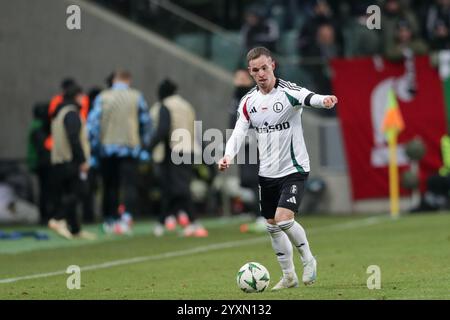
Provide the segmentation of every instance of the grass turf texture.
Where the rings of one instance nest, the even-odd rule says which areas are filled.
[[[318,262],[318,279],[314,285],[275,292],[266,291],[262,293],[246,294],[237,287],[236,280],[237,271],[245,262],[254,261],[261,263],[269,270],[271,278],[270,288],[280,279],[281,272],[267,234],[240,233],[238,225],[244,221],[238,219],[205,221],[211,235],[207,238],[181,238],[175,233],[156,238],[150,234],[150,223],[139,223],[133,236],[108,236],[99,234],[100,239],[95,241],[69,241],[52,236],[47,242],[30,239],[0,241],[0,300],[9,299],[165,299],[169,300],[192,299],[270,300],[277,299],[450,299],[450,214],[424,214],[407,216],[394,221],[387,217],[347,217],[307,216],[300,219],[307,232],[310,244]],[[73,264],[82,267],[80,290],[70,290],[65,286],[69,275],[64,273],[68,266]],[[369,265],[378,265],[381,269],[381,290],[369,290],[366,284],[369,276],[366,272]],[[53,272],[57,273],[36,278],[4,283],[8,279]],[[294,249],[297,272],[301,279],[302,269],[298,254]],[[117,264],[103,264],[111,261]]]

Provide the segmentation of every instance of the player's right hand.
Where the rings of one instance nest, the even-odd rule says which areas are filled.
[[[218,163],[218,167],[219,171],[224,171],[224,170],[229,168],[230,164],[231,161],[229,156],[224,156],[224,157],[220,159]]]

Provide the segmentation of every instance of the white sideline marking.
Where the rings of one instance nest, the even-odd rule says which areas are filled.
[[[118,266],[143,262],[183,256],[199,253],[223,249],[243,246],[268,241],[267,236],[262,236],[254,238],[227,242],[212,244],[179,251],[175,251],[149,256],[144,256],[107,262],[83,267],[81,267],[81,271],[85,271],[103,269]],[[351,229],[358,227],[371,225],[379,223],[384,220],[388,220],[384,217],[372,217],[357,221],[353,221],[314,228],[312,228],[306,233],[311,234],[326,230],[329,231],[337,231]],[[5,283],[11,283],[23,280],[35,279],[40,278],[44,278],[66,274],[66,270],[61,270],[59,271],[29,275],[13,278],[0,279],[0,284]]]

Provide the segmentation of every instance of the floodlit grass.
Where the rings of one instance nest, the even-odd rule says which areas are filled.
[[[150,222],[138,224],[135,236],[124,237],[100,235],[100,240],[71,242],[51,236],[51,240],[39,242],[33,239],[11,240],[0,240],[0,300],[9,299],[165,299],[169,300],[192,299],[264,300],[281,299],[301,300],[306,299],[450,299],[450,214],[424,214],[407,216],[394,221],[387,217],[345,217],[309,216],[299,219],[307,232],[312,250],[318,261],[318,279],[314,285],[275,292],[268,291],[256,294],[245,294],[236,286],[236,273],[243,264],[250,261],[262,263],[270,272],[272,286],[280,279],[281,272],[267,234],[240,233],[239,225],[243,220],[212,220],[207,222],[210,234],[208,238],[182,238],[176,233],[157,238],[151,235]],[[70,274],[63,273],[69,265],[81,266],[81,290],[68,290],[65,284]],[[381,270],[381,290],[369,290],[366,285],[369,275],[366,271],[369,265],[378,265]],[[302,268],[298,254],[294,251],[297,273],[301,279]],[[37,274],[36,278],[23,279],[23,277]]]

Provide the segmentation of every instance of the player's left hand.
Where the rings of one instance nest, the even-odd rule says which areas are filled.
[[[338,102],[338,98],[336,96],[332,95],[331,95],[324,98],[323,103],[325,107],[325,108],[330,109],[334,107]]]
[[[229,156],[227,155],[226,155],[221,159],[220,159],[218,163],[218,167],[219,171],[223,171],[229,168],[231,160]]]

